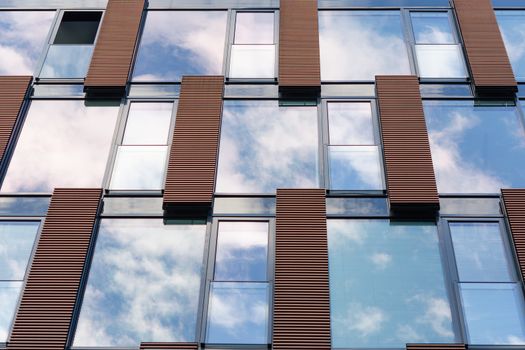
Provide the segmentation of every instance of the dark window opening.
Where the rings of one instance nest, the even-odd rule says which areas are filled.
[[[101,18],[103,12],[78,12],[65,12],[64,14],[54,41],[54,44],[94,44],[95,39]]]

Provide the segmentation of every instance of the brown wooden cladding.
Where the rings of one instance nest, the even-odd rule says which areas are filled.
[[[409,350],[464,350],[466,349],[466,345],[464,344],[407,344],[406,349]]]
[[[184,76],[182,80],[181,89],[172,144],[170,153],[165,186],[163,205],[165,209],[183,206],[207,207],[211,206],[214,189],[220,127],[223,102],[222,100],[224,83],[224,76]]]
[[[105,13],[87,76],[84,85],[87,92],[101,92],[124,93],[130,72],[138,36],[141,19],[145,4],[145,0],[109,0]]]
[[[96,218],[102,191],[101,189],[54,189],[47,215],[30,269],[25,288],[23,292],[19,309],[15,319],[12,332],[7,349],[11,350],[18,349],[61,350],[65,348],[72,316]]]
[[[502,189],[503,202],[507,217],[516,252],[516,253],[522,276],[525,276],[525,189]]]
[[[278,189],[277,196],[275,258],[275,276],[273,322],[273,350],[309,350],[327,350],[331,349],[329,286],[328,257],[325,190],[319,189]]]
[[[167,343],[145,342],[140,344],[140,350],[145,350],[149,349],[156,350],[164,349],[169,350],[198,350],[198,344],[196,343]]]
[[[281,0],[280,5],[279,66],[279,82],[280,90],[295,92],[305,90],[311,92],[316,92],[320,91],[321,82],[320,75],[320,57],[319,40],[318,17],[318,9],[317,0]]]
[[[495,93],[515,93],[517,90],[517,85],[499,28],[492,5],[491,0],[454,0],[454,4],[467,56],[476,90],[478,94]]]
[[[32,76],[0,76],[0,159],[3,159],[14,129],[21,111],[28,89],[32,80]]]

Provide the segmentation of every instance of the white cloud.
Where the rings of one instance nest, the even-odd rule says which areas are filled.
[[[370,259],[377,268],[381,269],[385,269],[391,264],[392,260],[392,256],[386,253],[376,253],[372,255],[371,255]]]
[[[342,324],[336,329],[343,330],[348,329],[357,332],[360,337],[367,337],[373,334],[380,332],[384,324],[387,320],[387,317],[383,310],[377,307],[369,306],[363,306],[357,303],[352,303],[348,308],[344,317],[340,318],[335,317],[335,322]]]

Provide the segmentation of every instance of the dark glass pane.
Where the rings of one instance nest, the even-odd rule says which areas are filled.
[[[420,90],[423,98],[436,97],[473,97],[471,86],[464,84],[420,84]]]
[[[327,211],[327,215],[356,216],[389,216],[388,204],[385,198],[345,198],[329,197],[326,199]]]
[[[440,215],[476,215],[480,216],[497,215],[501,215],[500,206],[500,198],[440,198]]]
[[[163,213],[162,205],[163,199],[160,197],[104,197],[103,215],[134,215],[138,214],[155,215],[162,215]]]
[[[0,216],[45,216],[47,212],[50,200],[50,197],[0,197]]]
[[[53,44],[92,44],[94,43],[97,32],[102,14],[102,12],[78,12],[65,12],[54,40]]]
[[[213,212],[214,215],[240,215],[244,214],[263,215],[275,215],[276,200],[274,197],[268,198],[240,197],[235,198],[219,197],[215,197],[214,201]]]

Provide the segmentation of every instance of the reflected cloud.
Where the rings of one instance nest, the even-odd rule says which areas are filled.
[[[42,78],[84,78],[87,74],[93,51],[95,45],[51,45],[47,53],[47,55],[39,77]]]
[[[508,55],[512,65],[516,77],[520,79],[525,79],[525,11],[496,11],[498,21]]]
[[[380,332],[384,323],[388,319],[384,312],[381,308],[367,306],[365,307],[357,303],[355,304],[351,304],[346,311],[346,316],[342,319],[335,318],[335,323],[341,323],[344,327],[356,332],[359,337],[366,337],[372,334]]]
[[[371,256],[371,260],[377,268],[381,269],[385,269],[391,264],[392,260],[392,256],[388,254],[384,253],[376,253]]]
[[[0,281],[16,280],[20,281],[24,279],[27,266],[31,254],[35,239],[40,223],[38,222],[14,222],[2,221],[0,224]]]
[[[23,282],[8,282],[0,281],[0,342],[7,342],[7,340],[13,317],[14,317],[19,296],[22,286]]]

